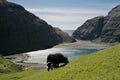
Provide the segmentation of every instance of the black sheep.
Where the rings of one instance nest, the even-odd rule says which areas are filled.
[[[54,68],[58,68],[60,63],[64,63],[64,65],[65,65],[69,62],[67,57],[66,57],[60,53],[55,53],[57,54],[49,54],[47,58],[47,62],[48,70],[48,72],[51,67],[51,69]]]
[[[47,67],[48,72],[50,69],[53,70],[53,68],[58,68],[59,66],[53,62],[48,62],[47,65],[48,69]]]

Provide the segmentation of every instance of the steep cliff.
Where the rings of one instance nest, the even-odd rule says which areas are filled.
[[[101,36],[103,42],[116,42],[116,41],[120,42],[120,5],[118,6],[117,6],[111,10],[105,18],[104,22],[104,26],[102,31]]]
[[[73,33],[73,37],[78,38],[76,39],[89,40],[93,40],[100,36],[101,32],[103,27],[104,17],[100,16],[101,17],[96,17],[92,19],[88,20],[81,26]]]
[[[107,16],[103,17],[96,17],[92,19],[88,20],[73,33],[73,37],[78,39],[87,40],[94,40],[98,38],[102,39],[99,41],[106,42],[111,42],[109,43],[114,42],[120,42],[120,5],[119,5],[117,6],[110,11]]]
[[[0,2],[0,54],[7,55],[13,54],[26,52],[28,51],[32,51],[36,50],[49,48],[59,43],[63,42],[63,41],[59,35],[56,32],[53,27],[48,24],[43,20],[39,18],[33,14],[25,10],[24,7],[23,7],[19,5],[14,3],[8,2],[5,0],[4,0]]]

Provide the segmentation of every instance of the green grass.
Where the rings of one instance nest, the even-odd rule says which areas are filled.
[[[21,67],[20,66],[15,64],[1,56],[0,57],[0,74],[5,73],[13,72],[20,71],[21,71]],[[0,78],[0,80],[1,80],[1,79]]]
[[[58,68],[60,69],[55,69],[49,72],[46,72],[48,71],[44,69],[42,70],[35,70],[31,69],[21,72],[5,74],[1,74],[0,76],[0,80],[120,80],[120,75],[119,77],[120,73],[120,45],[119,45],[112,47],[108,49],[104,50],[91,54],[88,55],[81,58],[76,59],[72,61],[70,61],[70,63],[64,67]]]

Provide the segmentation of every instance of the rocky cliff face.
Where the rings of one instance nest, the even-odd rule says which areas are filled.
[[[78,39],[87,40],[94,40],[98,38],[100,38],[102,42],[120,42],[120,5],[118,5],[118,6],[114,8],[110,11],[106,17],[96,17],[92,19],[88,20],[73,33],[73,37]]]
[[[98,37],[100,36],[103,26],[103,23],[104,17],[100,16],[101,17],[96,17],[92,19],[88,20],[81,26],[73,33],[73,37],[74,37],[78,39],[87,40],[93,40]]]
[[[116,42],[116,41],[120,42],[120,5],[118,6],[117,6],[111,10],[105,18],[104,22],[104,26],[102,31],[101,36],[103,42]]]
[[[63,42],[61,38],[56,32],[53,27],[48,24],[43,20],[39,18],[33,14],[27,11],[21,6],[20,5],[8,2],[4,1],[6,2],[0,2],[0,54],[6,55],[18,53],[22,53],[23,52],[36,50],[49,48],[59,43]]]

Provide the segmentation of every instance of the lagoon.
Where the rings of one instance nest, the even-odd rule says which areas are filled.
[[[36,51],[25,53],[26,54],[30,55],[28,56],[30,57],[26,58],[24,62],[27,63],[33,63],[46,64],[48,54],[49,55],[50,54],[61,53],[65,56],[68,57],[69,60],[74,60],[72,59],[78,58],[84,56],[88,54],[90,54],[99,50],[95,49],[89,49],[75,48],[52,48],[50,49]]]

